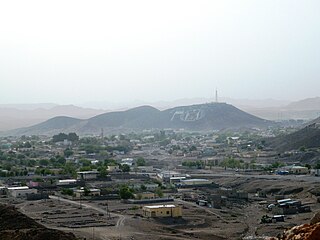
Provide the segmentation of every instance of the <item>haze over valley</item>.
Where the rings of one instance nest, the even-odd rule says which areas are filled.
[[[320,240],[320,11],[320,0],[269,0],[265,1],[249,0],[200,1],[192,0],[116,0],[60,0],[52,1],[32,0],[0,1],[0,240],[147,240]]]

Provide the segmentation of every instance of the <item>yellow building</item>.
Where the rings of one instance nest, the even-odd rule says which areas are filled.
[[[181,206],[169,205],[156,205],[154,206],[144,206],[143,209],[143,215],[146,217],[182,217],[182,210]]]

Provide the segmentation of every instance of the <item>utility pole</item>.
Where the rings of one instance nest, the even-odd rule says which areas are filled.
[[[101,137],[102,141],[104,137],[104,131],[102,127],[101,129]]]
[[[79,208],[82,209],[81,201],[81,197],[82,195],[80,191],[79,205]]]

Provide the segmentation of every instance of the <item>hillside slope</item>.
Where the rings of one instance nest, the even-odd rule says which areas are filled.
[[[310,122],[303,128],[293,133],[283,136],[278,137],[271,139],[268,141],[271,146],[280,151],[286,151],[295,149],[299,149],[300,147],[313,148],[320,147],[320,118],[319,118]]]
[[[0,205],[0,239],[3,240],[44,240],[42,239],[51,240],[76,240],[77,238],[71,233],[67,233],[57,230],[47,228],[38,223],[32,219],[23,214],[19,212],[12,206]]]

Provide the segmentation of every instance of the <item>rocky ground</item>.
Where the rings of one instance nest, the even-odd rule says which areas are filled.
[[[27,214],[28,218],[11,207],[2,207],[0,213],[0,231],[2,239],[52,239],[43,234],[48,234],[56,237],[53,239],[74,239],[75,237],[66,233],[56,233],[47,228],[52,228],[73,233],[78,238],[106,240],[127,239],[151,239],[155,240],[172,239],[202,239],[206,240],[247,239],[267,239],[271,237],[279,237],[272,239],[281,240],[296,239],[285,237],[299,232],[300,236],[314,236],[320,228],[316,222],[311,225],[303,225],[310,222],[313,215],[320,210],[319,198],[320,194],[320,181],[308,182],[303,180],[303,176],[292,179],[263,179],[247,177],[230,176],[230,177],[211,178],[213,181],[223,186],[249,192],[249,201],[236,201],[232,204],[218,209],[197,206],[194,202],[187,202],[177,198],[174,203],[183,206],[183,218],[175,220],[166,220],[146,218],[141,216],[142,212],[140,205],[125,204],[118,200],[106,201],[84,201],[80,210],[78,202],[67,202],[57,199],[33,201],[13,201],[9,199],[3,200],[15,205],[22,213]],[[289,215],[285,217],[285,222],[261,224],[260,220],[263,215],[273,215],[265,209],[268,204],[273,203],[276,195],[294,199],[310,206],[312,212]],[[261,190],[267,194],[267,198],[257,198],[254,194]],[[88,223],[75,228],[71,223],[79,224],[80,220]],[[110,219],[105,212],[107,204],[111,213]],[[302,225],[289,232],[287,231],[298,225]],[[305,238],[309,240],[320,239],[320,238]],[[305,233],[315,232],[309,235]],[[194,190],[198,192],[203,190]],[[32,234],[32,238],[28,238]]]
[[[71,233],[68,233],[57,230],[47,228],[38,223],[32,219],[21,213],[17,211],[15,207],[11,206],[4,205],[0,205],[0,232],[1,240],[44,240],[42,239],[51,240],[74,240],[78,239]]]

